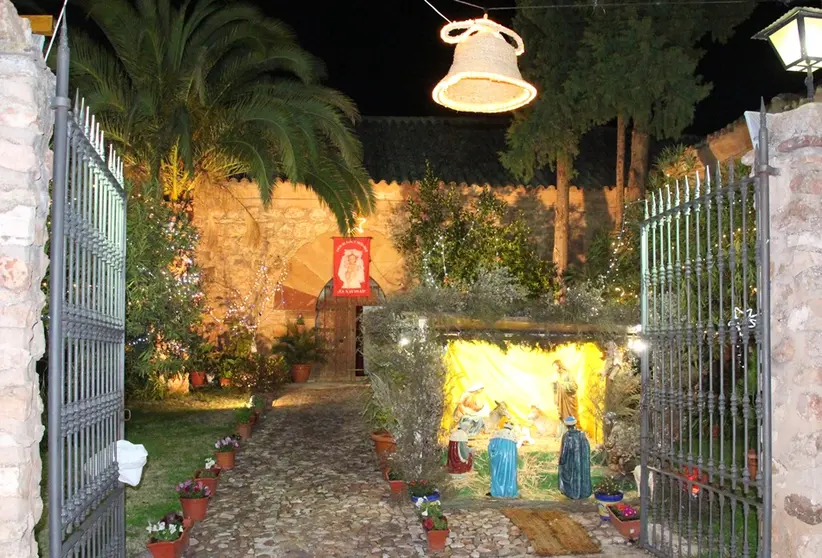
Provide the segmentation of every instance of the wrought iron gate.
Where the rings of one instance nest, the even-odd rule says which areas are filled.
[[[767,131],[763,106],[753,178],[741,177],[734,161],[652,194],[646,202],[646,217],[641,226],[642,248],[642,332],[647,345],[642,361],[642,467],[641,492],[642,546],[659,556],[770,557],[771,520],[771,473],[768,174]]]
[[[106,150],[102,132],[95,119],[79,99],[71,106],[68,91],[69,52],[64,19],[58,49],[54,142],[54,164],[50,258],[48,429],[49,464],[48,469],[49,557],[125,557],[124,489],[118,478],[116,441],[123,437],[126,197],[122,185],[122,164],[112,149]]]

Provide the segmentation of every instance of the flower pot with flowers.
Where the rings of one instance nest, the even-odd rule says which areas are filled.
[[[600,518],[604,521],[610,521],[610,514],[607,505],[619,502],[623,499],[624,495],[620,484],[615,477],[605,477],[594,489],[594,496],[598,504],[598,510]]]
[[[182,520],[178,521],[169,521],[162,520],[156,523],[149,523],[146,529],[148,531],[149,537],[146,547],[148,551],[152,554],[153,558],[180,558],[184,552],[187,539],[187,530]]]
[[[448,528],[448,523],[447,518],[443,515],[439,499],[431,502],[420,501],[417,505],[427,537],[428,549],[432,551],[443,550],[450,532]]]
[[[214,455],[217,467],[218,467],[222,470],[229,470],[234,469],[236,453],[240,446],[239,442],[234,438],[229,436],[215,442],[215,450]]]
[[[624,537],[630,540],[635,540],[639,538],[640,532],[640,513],[639,509],[627,504],[621,503],[608,506],[609,514],[613,520],[612,523],[620,534]]]
[[[253,409],[250,407],[241,407],[236,410],[237,432],[240,436],[242,441],[245,441],[251,438],[251,426],[252,428],[251,420],[253,413]]]
[[[176,490],[179,496],[183,512],[183,517],[198,521],[205,519],[211,491],[200,480],[187,480],[177,485]]]
[[[216,465],[216,461],[210,457],[205,460],[205,465],[203,469],[198,469],[194,474],[194,479],[203,483],[207,487],[209,488],[211,494],[214,495],[218,485],[222,469]]]
[[[440,497],[439,491],[427,480],[415,480],[407,483],[408,490],[411,501],[417,504],[429,502],[439,501]]]

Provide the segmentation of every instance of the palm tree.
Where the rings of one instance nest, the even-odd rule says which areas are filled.
[[[73,32],[71,64],[73,84],[80,89],[107,134],[123,155],[129,176],[136,181],[159,176],[172,200],[191,192],[202,183],[220,184],[229,176],[245,175],[257,182],[262,199],[267,202],[278,179],[308,186],[335,215],[341,232],[351,228],[356,214],[368,214],[373,208],[373,192],[362,162],[362,148],[352,129],[359,114],[353,102],[341,93],[319,84],[324,72],[321,62],[299,47],[291,30],[281,22],[264,16],[258,9],[246,3],[215,0],[187,0],[177,7],[168,0],[87,0],[84,7],[108,40],[104,45],[79,32]]]

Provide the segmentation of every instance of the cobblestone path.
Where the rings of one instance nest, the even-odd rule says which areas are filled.
[[[267,415],[238,455],[236,469],[226,473],[210,506],[207,519],[195,526],[186,558],[317,558],[414,557],[427,555],[424,534],[410,503],[396,503],[391,500],[388,486],[381,478],[366,427],[359,413],[365,393],[364,387],[325,387],[309,385],[287,390]],[[497,509],[449,511],[452,533],[447,550],[436,555],[454,558],[488,558],[508,556],[534,556],[527,539]],[[573,516],[587,526],[600,541],[604,550],[598,557],[646,555],[623,543],[610,527],[600,527],[596,513]]]

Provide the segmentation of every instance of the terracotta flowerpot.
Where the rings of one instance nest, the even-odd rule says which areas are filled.
[[[228,378],[219,378],[219,383],[221,387],[230,387],[231,385],[231,380]]]
[[[375,447],[375,451],[379,459],[380,465],[383,475],[387,475],[388,469],[388,457],[396,451],[396,443],[391,434],[386,431],[383,430],[372,433],[371,437]]]
[[[246,423],[244,424],[237,424],[237,432],[240,436],[243,442],[251,438],[251,431],[252,423]]]
[[[310,376],[312,365],[310,364],[296,364],[292,366],[290,371],[291,373],[292,381],[295,383],[306,383]]]
[[[190,382],[193,387],[201,387],[205,385],[206,381],[206,374],[203,372],[199,372],[193,371],[195,372],[190,372]]]
[[[446,541],[451,531],[447,529],[445,530],[431,530],[427,531],[428,549],[433,551],[445,549]]]
[[[209,498],[180,498],[181,505],[184,518],[188,518],[197,521],[201,521],[206,517],[209,500]]]
[[[250,423],[253,427],[254,426],[259,422],[260,415],[259,411],[255,410],[251,417]]]
[[[210,470],[215,473],[217,477],[203,477],[202,474],[204,471],[203,469],[199,469],[195,471],[194,478],[199,481],[205,486],[209,488],[211,494],[214,495],[216,492],[219,482],[221,473],[221,469],[219,467],[215,467]]]
[[[220,452],[215,452],[214,454],[216,463],[219,468],[223,470],[230,470],[234,468],[235,464],[235,459],[236,455],[235,451],[224,451]]]
[[[406,482],[401,480],[389,480],[388,482],[390,486],[392,495],[397,496],[403,496],[407,488]]]
[[[305,324],[296,324],[296,328],[297,332],[301,334],[305,332],[306,327]]]
[[[758,471],[758,453],[756,449],[749,449],[747,453],[747,461],[748,469],[751,481],[755,481],[757,477]]]
[[[154,558],[179,558],[182,556],[185,546],[180,539],[173,541],[164,541],[153,543],[146,543],[146,547]]]
[[[640,518],[638,515],[635,519],[623,520],[618,517],[610,506],[607,507],[612,520],[612,524],[622,536],[630,540],[635,540],[639,538],[640,532]]]

